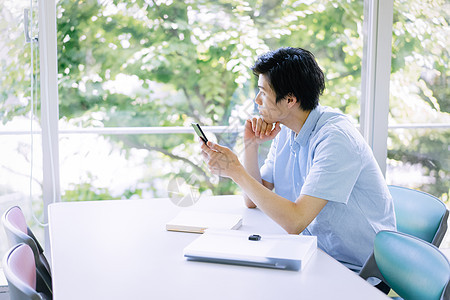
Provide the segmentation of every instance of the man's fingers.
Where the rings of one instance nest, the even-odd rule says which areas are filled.
[[[258,118],[257,121],[255,133],[255,136],[259,136],[261,131],[262,123],[263,125],[263,120],[260,118]]]
[[[252,131],[255,132],[256,128],[257,120],[258,119],[254,117],[254,119],[253,117],[251,121],[252,123]]]
[[[270,132],[269,137],[274,138],[281,130],[280,123],[278,122],[276,122],[274,129]]]
[[[208,145],[209,147],[217,152],[222,153],[227,151],[228,149],[227,147],[219,145],[219,144],[214,143],[210,141],[208,141]]]
[[[267,136],[271,133],[273,126],[273,124],[267,124],[265,131],[262,133],[266,136]]]
[[[249,128],[246,126],[251,126],[251,127],[253,131],[253,127],[252,120],[251,119],[247,119],[246,121],[246,125],[245,123],[246,128]]]
[[[251,127],[255,137],[261,139],[265,139],[269,137],[272,138],[276,136],[279,132],[281,130],[280,123],[281,122],[272,123],[268,123],[265,121],[260,117],[254,117],[250,119],[245,120],[247,121],[246,125],[251,125]]]
[[[201,144],[201,150],[210,156],[212,156],[210,155],[216,151],[213,150],[209,147],[202,141]],[[208,143],[210,143],[209,140]]]
[[[263,138],[267,129],[267,128],[269,124],[265,123],[267,122],[263,122],[261,123],[260,134],[260,138]]]
[[[281,131],[281,129],[280,122],[276,122],[275,125],[275,130],[280,131]]]
[[[209,155],[203,151],[202,150],[201,155],[202,155],[204,160],[207,161],[209,160]]]

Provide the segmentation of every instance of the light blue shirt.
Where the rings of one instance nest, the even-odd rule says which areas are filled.
[[[381,230],[396,230],[396,224],[393,203],[385,181],[371,150],[359,132],[346,116],[327,107],[319,106],[311,111],[305,123],[296,137],[295,132],[284,126],[273,141],[267,158],[261,169],[262,179],[274,184],[276,194],[295,202],[301,194],[329,200],[327,204],[303,232],[303,234],[317,236],[319,248],[341,262],[357,266],[362,266],[373,250],[373,244],[376,233]]]

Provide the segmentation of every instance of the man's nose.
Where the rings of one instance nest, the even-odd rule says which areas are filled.
[[[260,98],[260,94],[258,93],[255,98],[254,100],[256,104],[261,105],[262,105],[261,99]]]

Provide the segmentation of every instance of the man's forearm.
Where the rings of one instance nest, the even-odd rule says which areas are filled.
[[[242,167],[231,176],[234,182],[238,184],[246,193],[251,199],[255,199],[255,202],[261,210],[282,227],[290,234],[298,234],[302,232],[320,212],[328,202],[327,200],[307,195],[300,195],[295,202],[292,202],[287,199],[280,196],[268,189],[262,186]]]
[[[296,208],[296,204],[278,195],[266,188],[262,188],[258,183],[249,173],[242,169],[242,171],[236,173],[232,178],[251,199],[255,199],[255,204],[257,204],[260,209],[281,226],[289,233],[299,234],[306,227],[308,223],[303,224],[302,220],[302,216]]]
[[[257,181],[262,184],[262,182],[259,168],[258,157],[258,153],[259,145],[256,143],[250,143],[245,145],[244,154],[244,162],[243,164],[245,169],[248,173],[251,176]],[[244,196],[245,204],[249,207],[257,207],[254,203],[250,198],[245,192]]]

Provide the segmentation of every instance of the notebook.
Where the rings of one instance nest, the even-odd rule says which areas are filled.
[[[289,235],[290,234],[267,235],[255,235],[255,233],[232,230],[221,230],[207,229],[204,234],[195,240],[184,249],[184,255],[188,260],[209,262],[224,263],[292,270],[301,270],[308,262],[317,249],[317,236]]]
[[[242,216],[240,215],[223,213],[215,213],[198,211],[188,210],[183,210],[173,219],[166,224],[166,230],[171,231],[179,231],[186,232],[203,233],[206,229],[210,228],[221,229],[238,229],[242,224]]]

